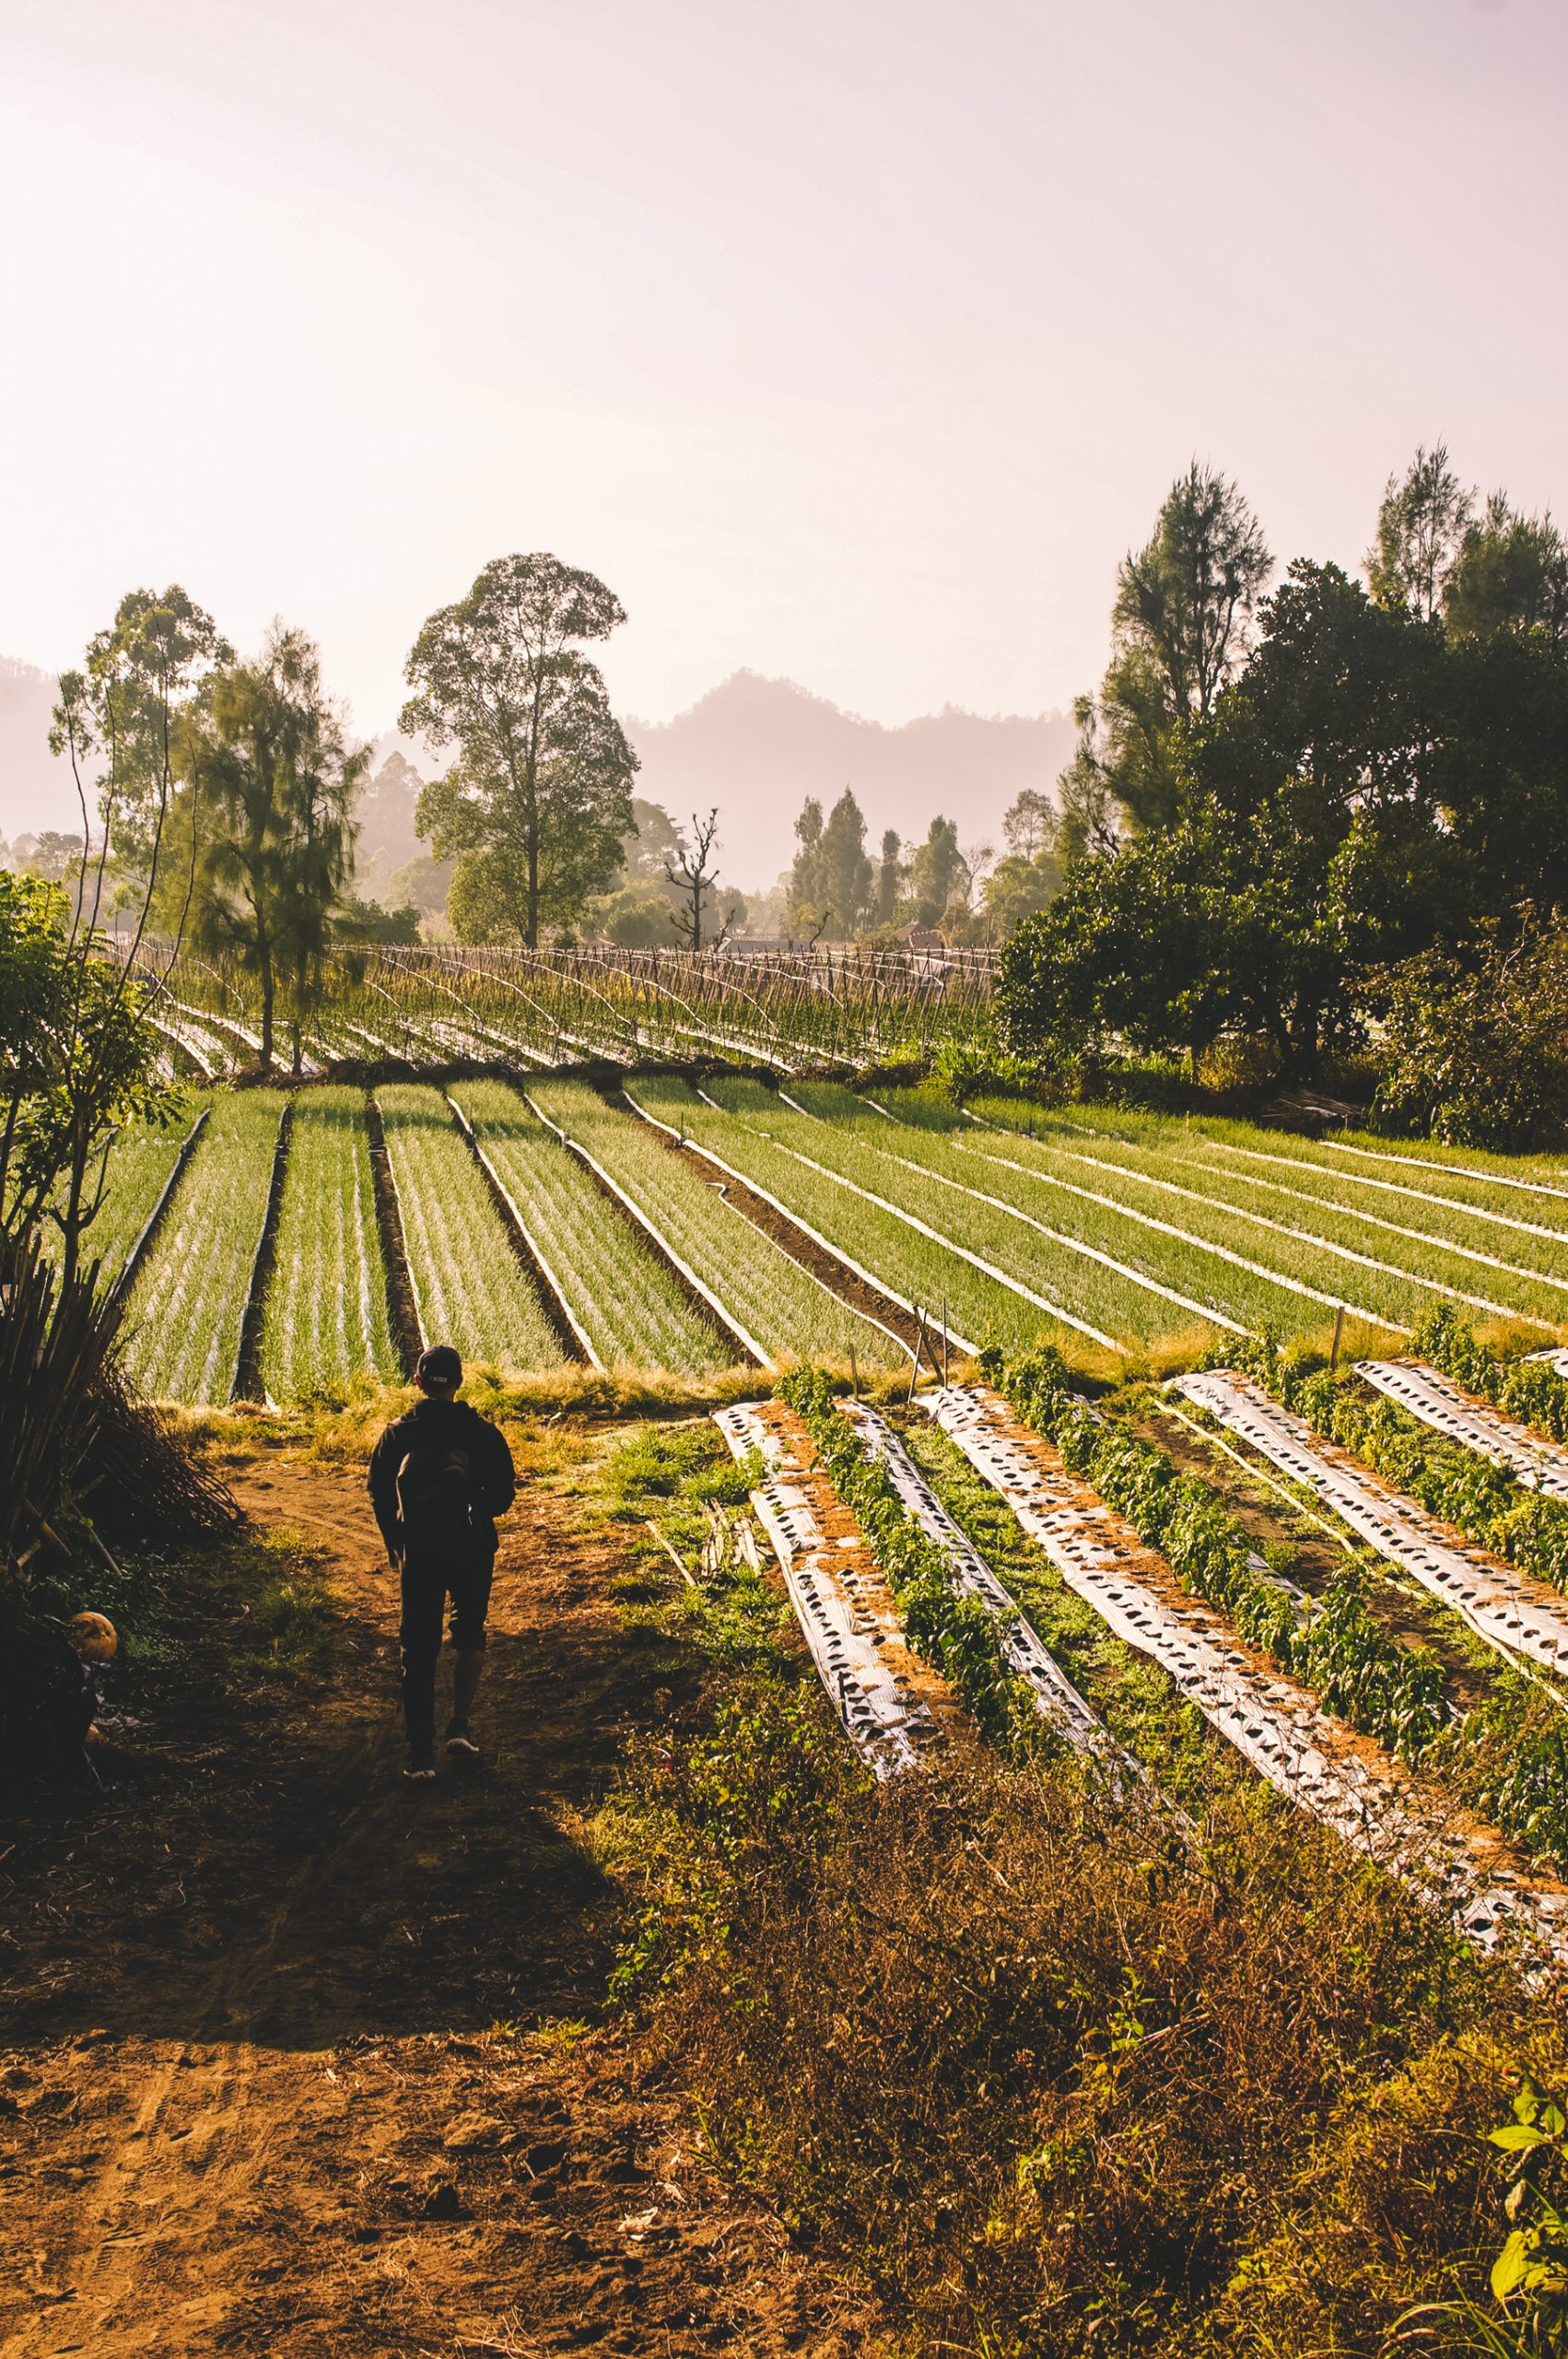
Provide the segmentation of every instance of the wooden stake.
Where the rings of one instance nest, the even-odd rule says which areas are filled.
[[[1336,1372],[1345,1315],[1345,1307],[1340,1303],[1337,1311],[1330,1357],[1330,1374]]]
[[[947,1298],[943,1297],[942,1322],[942,1379],[944,1390],[949,1382],[949,1340]]]
[[[854,1344],[851,1336],[848,1344],[848,1353],[851,1375],[852,1393],[854,1398],[859,1399],[859,1388],[858,1368]]]
[[[912,1403],[919,1379],[920,1353],[925,1334],[925,1314],[922,1309],[919,1314],[917,1334],[912,1357],[911,1376],[907,1402],[907,1406]]]

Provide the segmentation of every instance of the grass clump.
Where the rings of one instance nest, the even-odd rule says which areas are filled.
[[[1375,2354],[1401,2307],[1474,2282],[1491,2224],[1490,2169],[1482,2142],[1519,2059],[1555,2072],[1563,2045],[1556,2020],[1524,2021],[1506,1987],[1324,1832],[1281,1813],[1263,1817],[1215,1798],[1199,1856],[1173,1856],[1163,1814],[1098,1798],[1070,1761],[1014,1767],[983,1757],[875,1785],[802,1696],[745,1689],[727,1699],[703,1733],[642,1753],[623,1806],[639,1816],[650,1891],[617,1988],[645,2004],[648,2041],[696,2083],[717,2155],[812,2242],[867,2276],[901,2321],[908,2351],[1026,2355]]]

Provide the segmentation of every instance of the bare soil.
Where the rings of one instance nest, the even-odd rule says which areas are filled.
[[[304,1679],[228,1684],[242,1602],[210,1581],[189,1588],[187,1649],[104,1792],[32,1813],[0,1836],[0,2353],[6,2359],[247,2353],[342,2359],[595,2350],[670,2359],[722,2349],[829,2359],[871,2349],[872,2311],[703,2157],[693,2096],[602,2006],[625,1904],[583,1840],[626,1730],[659,1719],[701,1676],[669,1641],[616,1615],[608,1585],[631,1564],[616,1542],[542,1482],[526,1485],[504,1531],[479,1716],[486,1762],[421,1789],[404,1784],[393,1689],[396,1600],[357,1477],[273,1454],[241,1468],[235,1485],[258,1522],[289,1527],[323,1544],[345,1621],[327,1672]]]

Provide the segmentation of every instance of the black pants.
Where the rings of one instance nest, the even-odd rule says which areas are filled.
[[[449,1595],[451,1602],[450,1637],[454,1649],[483,1649],[486,1643],[485,1625],[492,1581],[493,1553],[472,1556],[465,1562],[446,1552],[438,1556],[409,1555],[402,1568],[401,1695],[410,1748],[417,1752],[433,1746],[435,1724],[435,1676],[441,1645],[443,1615]]]

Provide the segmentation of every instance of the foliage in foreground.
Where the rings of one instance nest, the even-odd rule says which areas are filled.
[[[1375,2354],[1402,2306],[1483,2283],[1495,2201],[1481,2134],[1504,2107],[1518,2061],[1549,2077],[1563,2054],[1556,2021],[1523,2021],[1504,1989],[1326,1837],[1260,1801],[1211,1815],[1200,1860],[1171,1856],[1168,1822],[1094,1801],[1069,1763],[1039,1771],[971,1765],[875,1786],[856,1770],[816,1698],[754,1684],[733,1687],[704,1734],[638,1758],[626,1809],[654,1884],[630,1977],[653,2000],[649,2034],[705,2094],[714,2147],[809,2240],[860,2266],[910,2321],[910,2348],[1009,2354]]]

